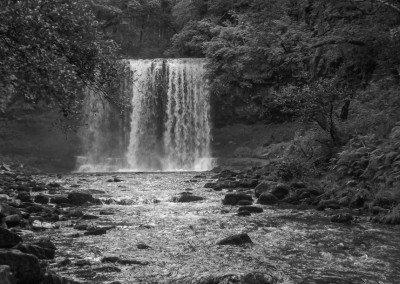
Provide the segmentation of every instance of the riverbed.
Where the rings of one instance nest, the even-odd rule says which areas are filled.
[[[56,258],[49,266],[60,274],[84,283],[110,283],[115,280],[124,283],[156,283],[185,276],[204,273],[257,271],[269,273],[279,278],[281,283],[397,283],[400,278],[400,227],[380,225],[368,222],[366,218],[360,215],[352,225],[331,223],[329,219],[330,211],[300,210],[288,207],[262,206],[264,212],[244,217],[236,215],[238,207],[222,205],[221,200],[226,192],[204,188],[204,184],[212,180],[212,174],[208,173],[201,177],[193,178],[200,173],[184,172],[180,173],[126,173],[104,174],[71,174],[60,177],[44,175],[36,176],[39,181],[60,183],[63,187],[89,191],[102,200],[126,200],[125,205],[112,204],[83,207],[84,211],[100,218],[89,222],[110,228],[105,235],[91,236],[80,236],[70,220],[55,223],[56,228],[36,233],[25,238],[49,237],[57,247]],[[244,246],[216,246],[218,240],[239,233],[247,233],[254,244]],[[201,201],[186,203],[173,203],[172,196],[185,191],[206,198]],[[103,258],[114,256],[137,261],[128,265],[102,263]],[[72,264],[59,265],[67,257]],[[121,182],[108,182],[117,176]],[[99,215],[100,211],[107,211],[109,215]]]

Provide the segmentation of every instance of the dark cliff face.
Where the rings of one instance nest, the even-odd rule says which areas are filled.
[[[155,58],[164,57],[164,53],[169,47],[171,38],[176,32],[172,17],[172,3],[168,1],[102,1],[94,0],[92,4],[97,18],[101,23],[103,31],[121,47],[120,54],[122,58],[148,59]]]

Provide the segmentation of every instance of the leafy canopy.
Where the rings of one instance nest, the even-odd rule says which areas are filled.
[[[60,109],[65,117],[75,113],[85,87],[90,87],[110,101],[117,102],[117,98],[112,97],[111,86],[121,73],[123,68],[115,59],[117,48],[116,44],[104,36],[100,30],[99,24],[86,1],[60,0],[2,0],[0,6],[0,109],[3,113],[24,102],[35,104],[42,102],[52,105]]]

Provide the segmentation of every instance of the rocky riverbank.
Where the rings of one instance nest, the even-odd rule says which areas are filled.
[[[293,283],[276,268],[271,269],[266,259],[279,259],[277,263],[294,265],[296,274],[292,279],[304,278],[302,268],[289,260],[280,259],[279,254],[286,253],[288,244],[301,250],[305,241],[297,241],[298,236],[285,229],[286,220],[291,220],[290,231],[304,218],[313,222],[312,230],[301,233],[307,235],[319,228],[324,232],[328,223],[342,225],[344,231],[351,230],[345,239],[332,240],[340,254],[343,250],[352,257],[360,257],[358,243],[349,243],[347,238],[352,238],[351,231],[362,227],[361,235],[370,233],[363,224],[370,224],[384,219],[392,209],[383,207],[379,210],[371,211],[370,200],[360,201],[359,197],[347,195],[348,203],[338,199],[335,194],[318,187],[311,182],[295,181],[288,183],[279,182],[266,167],[242,171],[215,169],[211,172],[182,177],[169,174],[93,175],[30,175],[3,166],[0,174],[0,213],[2,217],[2,227],[0,233],[0,272],[9,283],[189,283],[224,283],[229,280],[233,283]],[[317,256],[311,254],[308,260],[301,260],[308,262]],[[348,184],[346,191],[351,193],[352,185]],[[233,253],[232,262],[225,258]],[[284,237],[278,232],[285,232],[290,238]],[[267,247],[271,245],[275,246],[271,252]],[[269,253],[260,255],[265,250]],[[287,244],[281,245],[283,239]]]

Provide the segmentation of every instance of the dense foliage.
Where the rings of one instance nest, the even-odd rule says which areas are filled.
[[[300,116],[316,121],[338,144],[342,143],[338,133],[340,121],[347,119],[352,106],[357,104],[356,100],[366,100],[360,93],[372,86],[382,85],[398,85],[399,78],[400,42],[400,4],[396,1],[369,1],[331,0],[315,1],[297,0],[275,1],[245,0],[225,1],[207,1],[197,0],[186,6],[186,11],[179,13],[193,16],[186,16],[187,21],[181,32],[174,36],[170,53],[182,56],[203,56],[209,59],[209,70],[214,93],[222,97],[219,103],[240,99],[257,106],[259,117],[272,117],[283,113]],[[234,94],[239,94],[237,99]]]
[[[59,109],[65,117],[77,112],[84,88],[88,87],[97,90],[104,98],[117,103],[118,99],[112,96],[112,89],[116,79],[123,69],[115,60],[117,48],[116,44],[104,36],[100,29],[100,24],[96,19],[88,4],[81,1],[49,0],[28,0],[22,1],[6,0],[0,2],[0,109],[3,114],[24,104],[31,105],[44,103]]]

